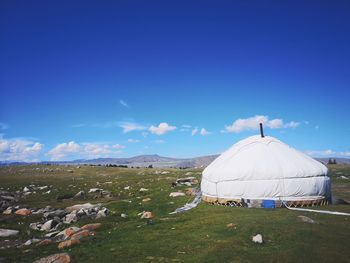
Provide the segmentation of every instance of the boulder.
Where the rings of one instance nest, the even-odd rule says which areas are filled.
[[[77,239],[71,239],[69,240],[63,241],[58,244],[58,248],[61,249],[65,248],[70,247],[73,245],[79,244],[81,242]]]
[[[44,216],[44,218],[48,219],[52,219],[56,217],[60,218],[64,217],[67,213],[66,211],[61,209],[59,209],[49,212],[45,212],[43,216]]]
[[[28,209],[24,208],[20,209],[18,209],[15,213],[15,214],[25,216],[32,214],[32,211]]]
[[[40,239],[32,238],[34,239],[30,239],[26,241],[23,245],[26,246],[28,246],[32,244],[37,243],[41,241]]]
[[[41,241],[37,243],[37,246],[42,246],[50,244],[53,242],[51,239],[43,239],[45,240],[41,240]]]
[[[83,204],[79,204],[68,207],[65,209],[67,212],[71,212],[75,210],[79,210],[78,211],[82,209],[89,209],[100,206],[99,204],[97,205],[95,205],[90,203],[87,203]]]
[[[109,211],[107,208],[101,208],[103,209],[99,210],[96,216],[96,219],[106,217],[108,215]]]
[[[123,213],[121,215],[122,218],[127,218],[127,214]]]
[[[3,214],[9,215],[10,213],[11,215],[14,209],[11,207],[7,207],[7,208],[4,212],[3,210]]]
[[[151,198],[146,198],[141,201],[143,202],[147,202],[151,201]]]
[[[99,193],[103,191],[103,189],[99,188],[91,188],[88,193]]]
[[[23,192],[29,192],[30,191],[29,188],[25,187],[23,188]]]
[[[81,227],[82,230],[88,230],[90,231],[98,229],[103,225],[100,223],[95,223],[91,224],[87,224]]]
[[[71,240],[75,239],[79,239],[80,240],[81,238],[95,235],[95,232],[91,231],[90,231],[86,229],[87,230],[83,230],[73,234],[71,237]]]
[[[124,186],[124,190],[130,190],[130,186],[126,186],[125,188]]]
[[[57,253],[59,254],[54,254],[37,260],[32,263],[68,263],[72,262],[70,255],[66,253]]]
[[[20,232],[18,230],[4,229],[0,228],[0,237],[7,237],[16,235]]]
[[[185,196],[185,193],[179,192],[173,192],[169,194],[170,197],[174,197]]]
[[[139,192],[147,192],[149,190],[145,188],[141,188],[140,187]]]
[[[60,226],[60,224],[59,220],[54,219],[50,219],[52,220],[47,221],[41,226],[40,230],[43,231],[49,231],[58,226],[59,224]]]
[[[75,233],[81,230],[81,228],[75,227],[70,227],[66,229],[65,229],[57,234],[56,236],[59,237],[63,237],[63,239],[67,239],[73,235]]]
[[[78,221],[77,212],[76,210],[72,211],[71,213],[66,215],[63,220],[63,223],[68,224],[74,223]]]
[[[300,215],[299,217],[298,215],[299,220],[303,222],[314,224],[316,224],[319,223],[314,220],[306,216],[304,216]]]
[[[262,244],[263,242],[263,238],[261,234],[258,234],[252,237],[252,241],[255,243]]]
[[[76,198],[85,198],[85,195],[86,197],[85,191],[80,191],[73,197]]]
[[[144,219],[149,219],[154,217],[153,213],[148,211],[146,211],[142,213],[141,218]]]
[[[43,224],[41,224],[37,222],[35,223],[30,223],[29,228],[33,229],[34,230],[40,230],[40,229],[42,225]]]

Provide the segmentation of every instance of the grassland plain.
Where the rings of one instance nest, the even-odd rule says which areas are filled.
[[[40,208],[49,205],[60,208],[84,202],[101,203],[111,211],[110,216],[96,220],[83,219],[72,225],[79,226],[93,222],[102,222],[102,227],[93,237],[88,237],[82,243],[60,251],[55,243],[39,247],[35,245],[0,250],[0,262],[31,262],[44,256],[63,251],[68,252],[73,258],[74,262],[285,262],[350,262],[350,217],[291,211],[284,209],[253,209],[216,206],[201,203],[197,208],[181,214],[168,214],[194,197],[169,197],[169,193],[178,190],[184,190],[186,186],[171,187],[171,182],[178,178],[184,177],[189,172],[200,180],[202,170],[156,169],[140,169],[105,167],[92,167],[88,166],[76,167],[31,165],[29,166],[12,166],[0,168],[0,189],[13,192],[21,189],[28,185],[47,186],[52,190],[49,194],[39,191],[20,200],[19,204]],[[45,233],[29,229],[29,223],[40,221],[41,215],[20,216],[13,215],[0,215],[0,228],[20,229],[20,235],[10,238],[0,238],[0,242],[10,239],[25,241],[34,237],[41,238]],[[350,201],[350,178],[350,169],[349,165],[331,165],[332,187],[334,196]],[[92,187],[99,187],[111,192],[114,197],[108,200],[104,198],[80,200],[59,200],[64,196],[71,196],[83,189],[86,193]],[[330,205],[319,209],[350,212],[350,205]],[[155,216],[152,220],[140,219],[139,213],[145,210],[153,212]],[[263,235],[264,243],[260,245],[252,242],[251,237],[259,232]],[[299,221],[297,215],[306,215],[319,223],[311,224]],[[228,223],[236,224],[236,228],[227,228]],[[140,187],[150,189],[146,192],[139,192]],[[152,198],[150,202],[141,202],[146,197]],[[127,218],[120,217],[121,213],[128,214]],[[128,185],[131,190],[124,190]],[[170,172],[162,174],[158,171]]]

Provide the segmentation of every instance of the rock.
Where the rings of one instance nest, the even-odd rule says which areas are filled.
[[[56,236],[59,237],[63,237],[63,239],[66,239],[73,235],[75,233],[81,230],[81,228],[75,227],[70,227],[66,229],[65,229],[57,234]]]
[[[24,192],[23,195],[25,196],[27,196],[33,193],[31,192]]]
[[[341,180],[342,179],[348,180],[349,178],[345,176],[340,176]]]
[[[87,224],[81,227],[82,230],[88,230],[90,231],[98,229],[103,225],[100,223],[95,223],[91,224]]]
[[[185,193],[179,192],[173,192],[169,194],[170,197],[174,197],[185,196]]]
[[[58,226],[60,222],[58,221],[60,220],[52,219],[48,221],[43,224],[40,229],[42,231],[49,231],[55,227],[57,227],[57,224]]]
[[[151,198],[146,198],[141,201],[143,202],[147,202],[151,201]]]
[[[29,188],[25,187],[23,188],[23,192],[29,192],[30,191]]]
[[[37,188],[40,190],[43,190],[48,188],[48,186],[42,186]]]
[[[162,175],[170,173],[168,171],[164,171],[160,173],[162,174]]]
[[[27,240],[24,244],[26,246],[28,246],[32,244],[37,243],[41,241],[40,239],[36,239],[35,238]]]
[[[12,213],[14,209],[11,207],[7,207],[7,208],[4,212],[3,210],[3,214],[7,215],[12,214]]]
[[[196,195],[196,190],[193,188],[186,188],[185,190],[185,194],[189,196],[193,196]]]
[[[50,238],[55,236],[59,233],[61,232],[59,231],[55,231],[45,234],[45,237],[49,237]]]
[[[149,219],[154,217],[153,213],[148,211],[146,211],[142,213],[141,218],[142,219]]]
[[[124,190],[130,190],[130,186],[126,186],[125,188],[124,186]]]
[[[121,215],[122,218],[127,218],[127,214],[123,213]]]
[[[37,246],[42,246],[50,244],[53,242],[51,239],[43,239],[45,240],[41,240],[41,241],[37,243]]]
[[[71,170],[67,170],[68,173],[73,173],[75,171]]]
[[[1,196],[0,199],[8,201],[16,201],[16,198],[12,196]]]
[[[31,210],[24,208],[20,209],[15,212],[15,214],[25,216],[32,214]]]
[[[44,218],[48,219],[52,219],[56,217],[60,218],[64,217],[67,213],[66,211],[61,209],[59,209],[49,212],[45,212],[43,216],[44,216]]]
[[[72,198],[85,198],[85,196],[86,196],[84,191],[80,191]]]
[[[72,262],[70,255],[66,253],[57,253],[59,254],[54,254],[47,257],[42,258],[33,262],[34,263],[68,263]]]
[[[76,210],[72,211],[71,213],[66,215],[63,220],[63,223],[68,224],[74,223],[78,221],[77,212]]]
[[[304,216],[300,215],[299,217],[298,215],[299,220],[301,220],[303,222],[314,224],[315,224],[319,223],[314,220],[306,216]]]
[[[76,239],[81,239],[81,238],[95,235],[95,232],[91,231],[90,231],[86,229],[87,230],[83,230],[76,233],[71,236],[71,240]]]
[[[40,227],[43,225],[37,222],[35,223],[30,223],[29,228],[30,228],[34,230],[40,230]]]
[[[47,190],[49,191],[42,193],[45,194],[50,194],[51,192],[51,190]]]
[[[103,191],[103,189],[99,188],[91,188],[88,193],[99,193]]]
[[[90,203],[87,203],[83,204],[79,204],[68,207],[65,209],[67,212],[71,212],[75,210],[79,210],[78,211],[82,209],[89,209],[100,206],[98,203],[98,205],[94,205]]]
[[[96,219],[106,217],[108,215],[109,211],[107,208],[103,208],[99,211],[98,212],[96,216]]]
[[[7,237],[16,235],[20,232],[18,230],[4,229],[0,228],[0,237]]]
[[[230,223],[226,225],[227,228],[236,229],[236,224],[232,223]]]
[[[255,244],[256,243],[262,244],[263,242],[263,238],[261,234],[258,234],[254,236],[253,235],[252,240]]]
[[[145,188],[140,188],[139,192],[147,192],[149,190]]]
[[[73,245],[79,244],[81,242],[77,239],[71,239],[69,240],[63,241],[58,244],[58,248],[61,249],[65,248],[70,247]]]

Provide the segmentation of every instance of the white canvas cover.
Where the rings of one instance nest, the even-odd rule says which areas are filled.
[[[203,172],[201,187],[202,195],[211,198],[236,199],[264,199],[289,201],[306,200],[314,200],[330,196],[330,179],[328,176],[328,170],[326,166],[303,153],[298,151],[275,138],[271,137],[251,136],[235,144],[211,163]]]

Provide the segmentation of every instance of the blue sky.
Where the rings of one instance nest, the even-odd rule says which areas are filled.
[[[189,157],[220,153],[238,140],[257,133],[257,121],[265,122],[265,133],[278,138],[296,148],[315,156],[350,157],[350,1],[43,1],[21,1],[5,0],[0,3],[0,152],[0,160],[69,160],[78,158],[123,157],[141,154],[156,154],[178,157]]]

